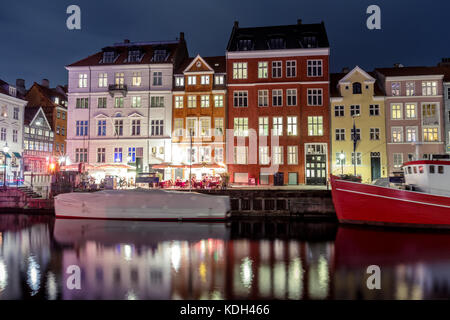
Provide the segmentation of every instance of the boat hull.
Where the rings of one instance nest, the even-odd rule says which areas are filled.
[[[119,220],[137,221],[137,220],[160,221],[222,221],[228,218],[230,210],[230,202],[228,196],[214,196],[190,192],[169,191],[161,190],[111,190],[91,193],[76,193],[62,194],[55,197],[55,214],[56,218],[73,219]]]
[[[342,180],[332,175],[331,180],[333,201],[338,219],[340,223],[363,224],[404,227],[429,228],[450,228],[450,197],[433,195],[424,193],[409,191],[377,186]]]

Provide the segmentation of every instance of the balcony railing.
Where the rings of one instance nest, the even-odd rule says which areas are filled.
[[[123,96],[126,96],[127,92],[127,85],[123,84],[112,84],[110,85],[109,86],[109,92],[112,97],[116,91],[122,93]]]

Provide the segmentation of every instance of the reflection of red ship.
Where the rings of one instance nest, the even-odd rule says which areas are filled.
[[[407,226],[422,227],[441,227],[450,228],[450,161],[431,161],[413,161],[405,163],[403,167],[407,190],[360,183],[341,179],[335,176],[331,176],[332,194],[334,204],[338,219],[342,223]]]

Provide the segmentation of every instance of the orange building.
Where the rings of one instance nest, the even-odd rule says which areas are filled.
[[[172,119],[172,164],[170,164],[174,171],[171,177],[185,179],[189,179],[190,170],[193,177],[199,179],[203,176],[213,176],[225,171],[224,157],[225,151],[226,103],[226,65],[224,56],[204,57],[198,55],[194,58],[190,58],[174,72],[173,106]]]

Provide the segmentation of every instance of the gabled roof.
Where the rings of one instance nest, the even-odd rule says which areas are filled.
[[[271,38],[279,38],[284,39],[285,45],[285,49],[300,49],[311,48],[308,44],[309,37],[315,37],[316,43],[315,48],[329,48],[329,43],[324,23],[312,24],[303,24],[300,19],[297,24],[273,26],[258,27],[240,28],[236,21],[227,46],[227,51],[241,51],[238,46],[238,40],[252,40],[252,46],[249,50],[271,50],[268,43]]]
[[[25,108],[24,117],[24,123],[25,125],[29,125],[36,119],[39,114],[42,114],[44,119],[46,122],[49,128],[52,128],[47,118],[47,116],[44,111],[41,107],[27,107]]]
[[[32,86],[27,92],[25,96],[26,99],[27,97],[33,88],[37,88],[36,89],[41,95],[41,96],[47,100],[49,104],[47,105],[60,106],[55,103],[53,99],[54,97],[58,97],[60,101],[67,101],[67,94],[63,94],[65,88],[61,86],[58,86],[62,89],[54,88],[49,88],[34,82]],[[30,105],[33,106],[35,105]]]
[[[226,73],[226,60],[225,56],[221,56],[201,57],[200,55],[196,55],[198,56],[194,58],[192,57],[187,59],[175,70],[174,74],[183,74],[183,72],[189,68],[194,63],[197,58],[199,58],[204,62],[216,73]]]
[[[371,81],[375,81],[375,78],[358,66],[354,66],[356,67],[354,68],[343,77],[339,82],[344,82],[348,81],[351,76],[355,73],[358,72],[363,75],[366,79]]]
[[[347,73],[331,73],[330,76],[330,97],[342,97],[339,88],[339,83],[344,79],[350,76],[350,73],[354,72],[356,68],[353,69],[353,70]],[[374,87],[374,96],[384,96],[385,94],[382,89],[380,81],[378,81],[375,77],[375,73],[373,72],[366,72],[364,71],[368,77],[373,78],[371,79],[375,80]],[[362,69],[358,67],[360,71]]]

